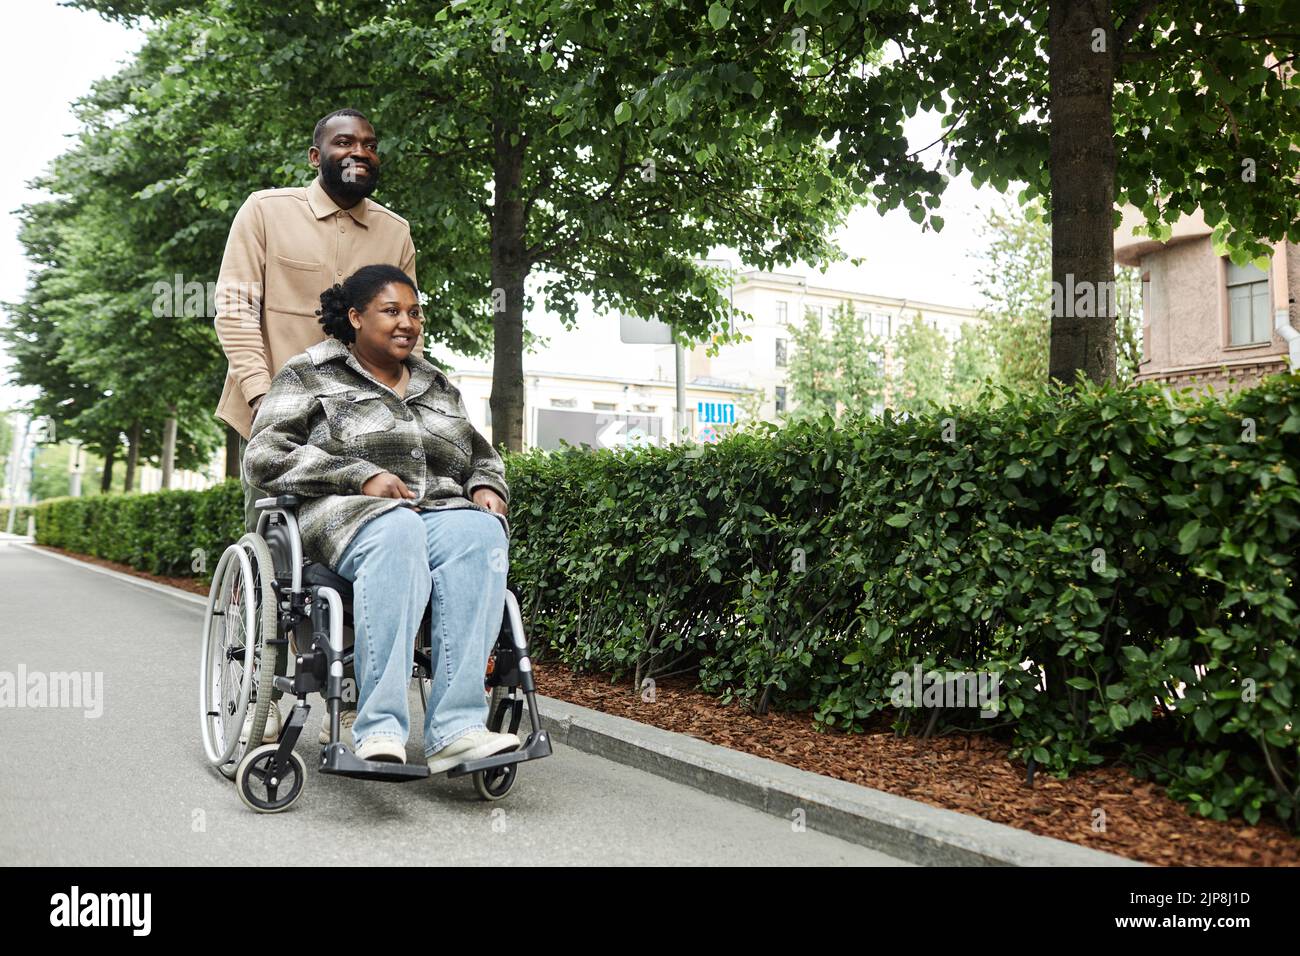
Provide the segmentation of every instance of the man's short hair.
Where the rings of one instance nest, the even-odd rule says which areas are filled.
[[[330,113],[319,120],[315,126],[313,134],[313,145],[319,149],[322,143],[325,127],[331,119],[342,116],[349,116],[356,117],[368,123],[370,122],[366,116],[357,110],[349,108],[343,108]]]

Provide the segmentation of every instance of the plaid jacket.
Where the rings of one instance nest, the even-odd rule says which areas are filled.
[[[469,497],[479,487],[491,488],[508,501],[503,464],[498,454],[470,423],[458,390],[430,362],[413,352],[406,360],[411,374],[404,399],[372,377],[342,342],[330,337],[288,360],[275,376],[255,418],[243,462],[244,480],[269,495],[294,494],[304,498],[297,512],[305,556],[336,569],[353,537],[368,520],[394,507],[441,508],[478,508]],[[369,478],[384,471],[397,475],[416,496],[413,500],[364,496],[360,489]]]

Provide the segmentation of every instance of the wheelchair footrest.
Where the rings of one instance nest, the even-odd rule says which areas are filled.
[[[429,778],[428,764],[401,764],[393,762],[360,760],[346,745],[340,743],[323,748],[319,770],[323,773],[370,780],[380,780],[398,782]]]
[[[548,732],[542,730],[528,738],[521,748],[456,765],[446,772],[448,777],[455,777],[549,756],[552,752],[551,744]]]

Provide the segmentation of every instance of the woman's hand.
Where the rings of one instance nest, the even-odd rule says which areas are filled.
[[[472,499],[475,504],[493,513],[505,516],[508,510],[506,502],[492,489],[485,487],[479,487],[472,494]]]
[[[390,498],[416,498],[415,494],[407,487],[400,477],[389,472],[380,472],[369,479],[362,485],[362,495]]]

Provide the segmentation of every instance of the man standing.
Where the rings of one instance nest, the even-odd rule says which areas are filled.
[[[316,123],[307,159],[320,172],[309,186],[260,190],[250,195],[233,219],[217,283],[215,328],[230,367],[215,415],[239,433],[240,476],[253,420],[274,376],[289,358],[328,338],[317,316],[321,292],[366,265],[395,264],[415,281],[415,251],[406,220],[368,198],[379,182],[378,140],[370,122],[356,110],[342,109],[329,114]],[[256,499],[268,495],[243,481],[247,530],[254,530],[257,522]],[[277,740],[282,725],[277,704],[273,705],[266,723],[265,742]],[[357,713],[355,697],[345,705],[341,722],[345,740]],[[243,732],[250,733],[252,707]],[[322,726],[322,743],[328,742],[328,731]],[[350,665],[344,677],[356,679]]]
[[[215,415],[240,433],[239,456],[241,467],[256,410],[274,375],[287,360],[327,337],[317,317],[320,292],[368,264],[394,264],[415,280],[415,252],[407,221],[368,198],[378,184],[380,167],[376,134],[368,120],[356,110],[342,108],[317,122],[307,157],[320,174],[309,186],[261,190],[250,195],[233,219],[217,283],[215,328],[230,367]],[[264,493],[244,482],[247,530],[255,529],[257,517],[254,501]]]

